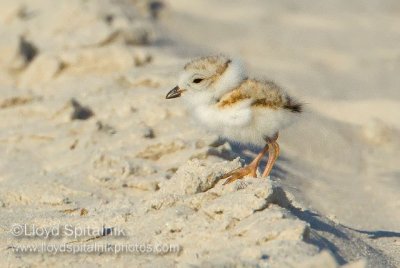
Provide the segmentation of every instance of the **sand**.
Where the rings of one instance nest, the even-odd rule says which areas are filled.
[[[192,1],[174,0],[162,1],[5,0],[0,2],[0,130],[0,257],[2,266],[15,267],[48,266],[221,267],[400,267],[399,135],[400,97],[397,88],[400,68],[398,43],[400,6],[394,1],[384,1],[385,5],[361,2],[331,1],[302,4],[289,1]],[[184,63],[192,56],[223,53],[242,58],[252,74],[273,79],[306,103],[306,111],[299,122],[282,132],[280,138],[282,154],[269,178],[249,178],[224,186],[219,179],[221,175],[250,161],[258,149],[232,144],[203,129],[192,121],[181,100],[165,100],[165,94],[175,85],[178,73]]]

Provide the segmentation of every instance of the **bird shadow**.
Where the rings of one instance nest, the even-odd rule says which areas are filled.
[[[328,249],[332,254],[338,263],[342,265],[348,262],[346,248],[342,246],[340,240],[350,245],[357,246],[359,243],[366,244],[355,233],[368,235],[368,239],[376,239],[388,237],[400,237],[400,232],[377,230],[370,231],[357,229],[333,222],[333,221],[313,211],[296,207],[286,195],[285,191],[281,190],[284,198],[283,202],[287,204],[285,208],[289,210],[294,216],[307,223],[310,227],[309,234],[304,237],[305,242],[315,245],[321,250]],[[244,164],[249,164],[253,159],[262,149],[261,147],[239,144],[225,139],[221,139],[217,142],[220,145],[228,141],[232,149],[213,154],[227,160],[232,160],[238,157],[243,160]],[[289,173],[281,164],[290,162],[285,156],[280,156],[273,168],[271,173],[272,177],[276,177],[285,179]],[[264,157],[260,164],[260,172],[265,168],[268,158]],[[373,252],[375,250],[367,245],[365,245]]]
[[[389,237],[400,237],[400,232],[380,230],[370,231],[357,229],[346,226],[342,224],[336,224],[320,215],[318,213],[307,210],[300,209],[292,205],[289,199],[287,199],[289,205],[288,209],[298,218],[310,224],[313,229],[318,231],[330,233],[335,236],[344,239],[348,239],[347,234],[339,229],[340,227],[363,234],[367,234],[369,239],[375,239]],[[232,160],[239,156],[241,160],[243,160],[244,164],[249,164],[262,149],[263,148],[252,145],[245,145],[237,143],[228,139],[221,138],[216,141],[216,146],[221,145],[228,141],[231,146],[231,150],[217,153],[216,152],[210,153],[226,160]],[[271,175],[281,178],[284,178],[289,172],[279,165],[281,164],[289,162],[289,159],[281,155],[278,159],[271,172]],[[264,169],[267,163],[267,157],[264,157],[259,164],[260,170]]]
[[[337,239],[344,240],[350,245],[359,245],[362,239],[350,232],[352,231],[359,234],[367,234],[369,239],[374,239],[394,237],[400,237],[400,232],[379,230],[370,231],[357,229],[341,224],[335,223],[317,213],[307,210],[302,210],[290,204],[287,208],[290,212],[301,220],[308,223],[311,229],[317,231],[315,232],[311,231],[309,237],[304,238],[306,242],[316,245],[320,249],[328,249],[333,255],[340,265],[347,263],[344,250],[347,250],[337,246],[340,242],[338,243]],[[376,251],[376,250],[364,242],[365,246],[372,251]],[[323,233],[328,233],[331,235],[326,235]]]
[[[357,229],[349,227],[345,227],[356,232],[368,235],[368,238],[373,239],[386,238],[399,237],[400,239],[400,232],[390,231],[379,230],[371,231]]]
[[[231,140],[221,138],[216,141],[216,146],[223,144],[226,142],[230,143],[231,149],[229,152],[225,151],[219,152],[215,150],[209,150],[209,154],[222,158],[226,160],[232,160],[238,157],[243,161],[245,165],[249,165],[254,158],[263,148],[258,146],[256,146],[249,144],[241,144]],[[283,156],[280,155],[275,164],[271,172],[271,176],[274,177],[285,178],[288,173],[285,169],[283,169],[280,165],[285,162],[289,162],[289,160]],[[266,168],[268,156],[264,156],[259,165],[259,169],[261,172]]]
[[[291,213],[300,219],[310,224],[310,225],[313,229],[318,231],[327,232],[337,237],[344,239],[348,239],[348,237],[344,232],[337,228],[336,228],[334,223],[330,222],[325,222],[319,214],[311,211],[309,210],[303,210],[298,208],[291,205],[290,205],[288,209],[292,212]]]

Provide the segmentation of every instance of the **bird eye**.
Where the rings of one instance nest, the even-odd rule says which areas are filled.
[[[194,81],[192,82],[197,84],[203,81],[203,79],[199,78],[197,78],[193,80]]]

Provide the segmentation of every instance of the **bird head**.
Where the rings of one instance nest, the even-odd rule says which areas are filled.
[[[180,75],[178,85],[167,93],[166,99],[170,99],[180,97],[185,95],[197,101],[205,101],[209,102],[213,99],[217,99],[230,90],[238,86],[245,78],[244,68],[242,66],[239,61],[230,59],[224,56],[211,56],[207,57],[198,58],[185,65],[184,69]]]

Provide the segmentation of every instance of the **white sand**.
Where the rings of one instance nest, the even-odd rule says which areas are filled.
[[[152,1],[4,0],[0,2],[0,130],[0,264],[8,267],[103,265],[165,267],[235,266],[264,267],[336,267],[348,263],[348,267],[394,267],[400,265],[399,132],[399,77],[398,16],[400,6],[396,2],[386,1],[387,7],[365,5],[361,1],[352,3],[331,1],[321,4],[316,0],[304,6],[290,2],[238,1],[167,1],[161,14]],[[248,160],[255,152],[229,144],[206,132],[191,121],[180,100],[166,101],[165,94],[176,82],[177,73],[189,57],[216,52],[228,53],[243,58],[253,73],[272,78],[308,103],[306,112],[300,122],[281,134],[282,155],[270,178],[249,178],[223,187],[217,177]],[[43,243],[60,245],[114,245],[137,244],[151,246],[159,244],[176,246],[177,252],[151,253],[82,253],[78,254],[16,253],[17,247],[29,245],[40,247]],[[51,239],[40,237],[17,237],[10,232],[19,224],[48,230],[73,226],[79,229],[101,230],[122,229],[126,236],[94,234],[72,237],[65,234]],[[79,103],[72,107],[71,98]]]

